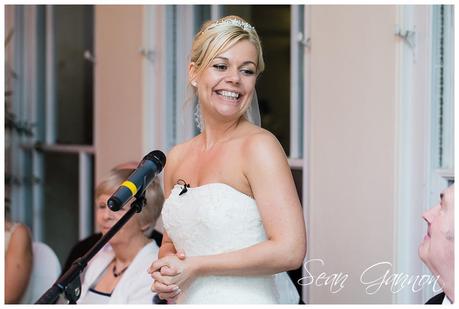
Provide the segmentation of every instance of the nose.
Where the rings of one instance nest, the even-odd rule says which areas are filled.
[[[431,223],[432,223],[437,214],[440,209],[440,205],[438,205],[436,206],[431,208],[424,212],[422,216],[426,222]]]
[[[107,207],[106,207],[101,211],[103,211],[103,215],[102,215],[104,220],[109,220],[114,219],[114,212]]]
[[[231,82],[232,83],[237,84],[240,82],[240,78],[241,79],[239,70],[236,68],[232,68],[234,69],[228,69],[228,73],[226,78],[227,82]]]

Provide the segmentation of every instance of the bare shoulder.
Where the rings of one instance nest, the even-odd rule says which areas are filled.
[[[164,171],[166,179],[171,185],[175,172],[179,165],[190,151],[191,146],[197,137],[194,137],[188,141],[180,144],[175,145],[167,154],[166,165]]]
[[[179,144],[175,145],[168,153],[167,158],[166,165],[166,167],[170,161],[169,167],[170,166],[174,166],[176,162],[179,162],[186,154],[191,144],[196,137],[194,138],[189,140],[189,141]]]
[[[253,191],[255,190],[254,183],[258,183],[261,180],[269,178],[278,178],[290,171],[287,158],[283,149],[277,138],[270,132],[259,127],[258,130],[254,131],[246,136],[241,148],[242,162],[244,174],[251,186]]]
[[[270,157],[275,156],[286,157],[283,149],[277,138],[270,132],[262,128],[258,128],[249,133],[245,139],[243,145],[243,154],[245,158],[250,158],[254,157],[259,159],[260,156],[266,157],[266,156]]]
[[[183,152],[183,148],[184,148],[183,144],[180,144],[176,145],[168,152],[166,162],[166,167],[168,167],[175,164],[173,164],[173,163],[179,160]]]
[[[30,247],[31,245],[32,240],[31,233],[30,229],[25,225],[23,224],[16,224],[14,228],[13,234],[11,236],[10,244],[14,244],[15,247]]]
[[[15,224],[15,228],[12,236],[15,235],[19,235],[19,237],[26,237],[30,238],[31,234],[31,232],[29,228],[24,224],[20,223],[16,223],[18,224]]]

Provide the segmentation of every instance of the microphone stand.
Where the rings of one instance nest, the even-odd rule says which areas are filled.
[[[135,199],[127,213],[93,246],[87,253],[73,262],[71,267],[40,297],[35,304],[54,304],[58,299],[60,294],[63,293],[70,304],[76,304],[76,302],[79,298],[81,293],[81,286],[80,275],[87,265],[87,264],[105,245],[128,221],[135,213],[140,213],[146,202],[144,191],[139,196],[135,196]]]

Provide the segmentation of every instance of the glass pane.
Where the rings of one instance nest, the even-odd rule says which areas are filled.
[[[62,144],[92,144],[93,114],[93,63],[85,59],[85,51],[93,52],[93,6],[79,6],[61,5],[54,7],[54,18],[56,69],[57,143]]]
[[[291,169],[296,188],[301,204],[302,204],[302,193],[303,183],[302,185],[303,178],[303,174],[302,169]]]
[[[237,15],[242,17],[252,24],[256,29],[262,43],[265,65],[265,69],[257,83],[257,92],[260,108],[262,126],[274,134],[279,140],[287,155],[289,155],[290,141],[290,21],[291,17],[290,6],[286,5],[253,5],[235,6],[224,6],[223,11],[223,16],[230,15]]]
[[[36,180],[33,174],[32,162],[32,154],[30,150],[24,151],[23,169],[24,173],[24,177],[21,181],[21,185],[23,186],[24,194],[25,211],[24,222],[23,222],[31,228],[33,227],[33,216],[32,218],[33,212],[32,208],[33,206],[33,185]]]
[[[200,29],[200,28],[204,21],[208,21],[211,17],[210,6],[208,5],[195,5],[193,6],[194,12],[194,33],[197,33]]]
[[[63,264],[72,246],[78,241],[79,219],[79,159],[77,154],[45,153],[44,156],[44,210],[43,217],[44,241],[54,250],[62,264]]]

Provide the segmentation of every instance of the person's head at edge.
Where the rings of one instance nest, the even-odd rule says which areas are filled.
[[[444,190],[440,195],[440,202],[435,206],[423,213],[422,217],[427,223],[428,228],[425,236],[419,247],[419,256],[435,276],[439,276],[438,282],[449,299],[454,303],[454,184]]]

